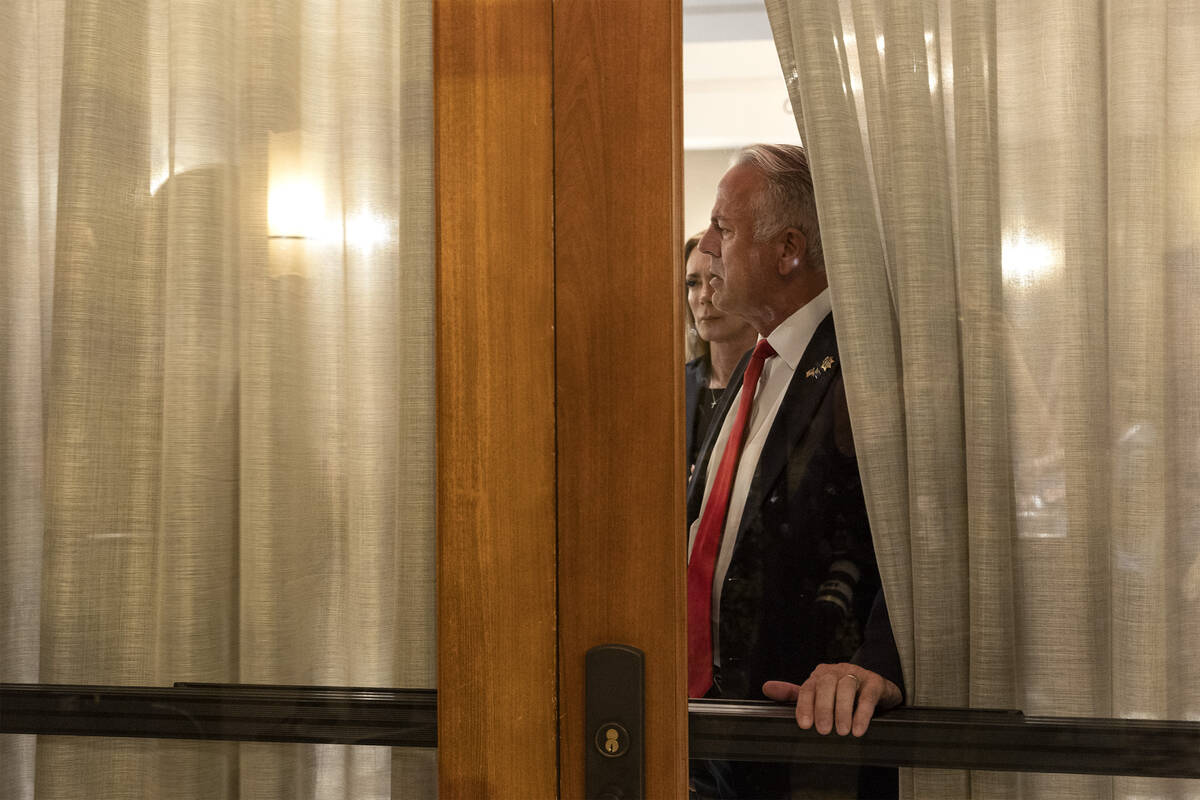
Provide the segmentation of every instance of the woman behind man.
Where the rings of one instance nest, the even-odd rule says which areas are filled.
[[[756,331],[743,318],[722,313],[712,304],[711,257],[697,249],[700,233],[689,239],[684,245],[685,282],[687,297],[687,349],[690,360],[686,366],[686,455],[689,475],[694,466],[706,433],[732,373],[743,355],[756,344]]]

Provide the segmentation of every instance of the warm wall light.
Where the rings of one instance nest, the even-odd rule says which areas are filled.
[[[1002,240],[1002,271],[1005,282],[1021,285],[1028,285],[1048,276],[1057,270],[1060,260],[1058,255],[1048,242],[1038,237],[1030,235],[1027,230],[1020,230]]]
[[[376,215],[366,212],[348,215],[345,221],[345,243],[362,251],[366,251],[383,244],[391,238],[388,224],[386,220]]]
[[[315,260],[334,258],[345,248],[352,248],[360,253],[367,253],[395,238],[394,222],[378,214],[369,205],[352,212],[345,211],[335,199],[333,209],[327,209],[321,171],[314,166],[318,163],[305,147],[299,130],[270,134],[269,146],[267,218],[269,245],[269,272],[274,277],[289,275],[307,276]]]
[[[165,169],[152,176],[150,184],[150,193],[153,197],[170,176],[169,170]]]
[[[307,276],[310,258],[309,241],[320,233],[325,214],[323,188],[305,152],[300,130],[271,133],[268,144],[268,200],[267,204],[269,274],[273,277],[288,275]]]
[[[298,177],[271,181],[268,199],[268,229],[270,238],[306,239],[316,234],[324,216],[323,194],[314,182]]]

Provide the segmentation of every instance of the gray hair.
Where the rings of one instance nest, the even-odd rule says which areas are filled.
[[[750,165],[758,169],[765,179],[765,189],[756,200],[754,234],[757,241],[769,239],[789,227],[797,228],[806,238],[805,258],[808,266],[823,270],[825,266],[811,172],[806,151],[801,146],[786,144],[754,144],[746,147],[736,153],[732,165]]]

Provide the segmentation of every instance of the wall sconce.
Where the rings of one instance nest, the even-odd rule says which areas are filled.
[[[268,156],[268,267],[271,277],[290,275],[308,277],[312,265],[318,261],[339,257],[349,251],[359,255],[370,255],[396,238],[395,220],[364,202],[351,212],[336,203],[334,209],[327,213],[322,177],[324,171],[316,167],[317,161],[303,145],[300,130],[270,134]]]
[[[270,134],[268,149],[268,272],[273,278],[291,274],[307,278],[310,256],[310,241],[317,237],[324,222],[325,213],[323,188],[303,148],[300,130]]]
[[[1002,272],[1004,281],[1010,285],[1027,287],[1055,274],[1060,269],[1062,262],[1062,253],[1048,241],[1037,236],[1025,229],[1017,229],[1005,237],[1002,243]]]

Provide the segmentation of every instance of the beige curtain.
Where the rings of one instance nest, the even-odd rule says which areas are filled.
[[[1074,0],[767,0],[777,45],[803,138],[811,150],[835,313],[871,520],[912,704],[1019,708],[1029,714],[1161,719],[1200,719],[1200,415],[1200,318],[1192,307],[1200,294],[1200,3],[1151,0],[1110,3]],[[1192,798],[1200,789],[1177,781],[923,771],[905,775],[907,796],[923,798]]]
[[[180,681],[433,687],[434,676],[432,59],[431,2],[374,0],[12,0],[0,4],[0,608],[0,682],[165,685]],[[0,798],[376,798],[434,796],[433,754],[373,748],[10,737],[0,737]]]

